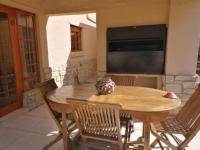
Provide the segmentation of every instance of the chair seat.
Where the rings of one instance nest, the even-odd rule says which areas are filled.
[[[169,118],[164,121],[158,122],[154,122],[153,124],[157,131],[160,132],[170,133],[173,134],[171,133],[176,134],[181,134],[186,135],[189,131],[190,133],[190,131],[189,127],[186,127],[184,123],[182,121],[178,120],[175,118]]]
[[[84,142],[81,140],[79,141],[81,146],[85,145],[82,143],[84,143],[89,147],[88,150],[122,150],[115,144],[113,144],[109,142],[101,141],[92,139],[88,139]],[[76,150],[83,150],[83,148],[81,147]]]
[[[99,139],[99,140],[103,139],[101,140],[105,141],[105,139],[111,141],[117,141],[118,139],[117,134],[116,136],[112,135],[114,136],[107,135],[109,136],[96,134],[90,133],[85,133],[85,131],[82,135],[82,136],[89,137],[95,137]]]

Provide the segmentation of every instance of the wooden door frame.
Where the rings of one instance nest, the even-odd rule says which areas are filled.
[[[14,103],[5,107],[0,109],[0,117],[6,114],[7,114],[12,111],[16,110],[18,108],[22,107],[23,102],[22,98],[23,86],[22,66],[22,63],[20,53],[19,45],[17,35],[17,20],[16,13],[15,9],[7,7],[8,6],[0,5],[0,12],[7,13],[8,15],[8,22],[10,33],[10,40],[12,49],[13,63],[14,70],[15,74],[16,82],[16,91],[17,99],[16,103]]]
[[[17,14],[18,13],[22,13],[29,16],[34,17],[32,18],[33,20],[32,19],[33,23],[34,36],[35,44],[35,52],[36,58],[37,68],[36,68],[38,73],[36,79],[37,77],[38,82],[42,81],[41,80],[40,62],[39,56],[38,41],[37,34],[36,19],[35,14],[22,10],[18,9],[14,9],[16,10],[16,16]],[[22,57],[23,55],[23,54],[21,50],[21,45],[20,36],[21,36],[19,32],[19,29],[18,20],[16,20],[17,22],[17,29],[18,43],[20,54]],[[27,81],[27,79],[25,79],[24,75],[22,73],[22,82],[25,83],[25,81]],[[23,86],[23,92],[28,92],[26,91],[32,90],[32,88],[30,89],[25,89]],[[23,63],[21,59],[21,65],[23,66]],[[29,79],[33,79],[36,77],[31,78],[33,77],[29,78]],[[23,72],[23,67],[22,69]]]

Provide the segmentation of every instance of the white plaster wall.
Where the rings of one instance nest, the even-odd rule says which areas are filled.
[[[171,0],[170,11],[169,27],[168,34],[168,38],[166,66],[166,74],[175,75],[193,75],[196,73],[197,63],[197,59],[199,46],[200,36],[200,1],[198,0]]]
[[[78,59],[76,60],[85,59],[96,59],[96,24],[90,21],[86,18],[86,14],[81,14],[77,15],[73,15],[55,16],[50,16],[48,20],[47,27],[47,34],[48,50],[49,66],[51,67],[58,66],[66,64],[69,57],[69,55],[72,56],[72,59]],[[71,55],[70,55],[71,51],[71,41],[70,28],[70,24],[82,27],[82,52],[75,52]],[[96,15],[92,14],[90,15],[94,16]]]

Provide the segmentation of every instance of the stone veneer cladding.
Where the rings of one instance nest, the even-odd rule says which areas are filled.
[[[196,73],[196,75],[190,76],[174,75],[167,75],[164,77],[163,84],[163,89],[167,91],[171,91],[175,93],[180,97],[183,102],[187,101],[192,94],[193,94],[199,83],[199,77]]]
[[[48,80],[49,79],[54,78],[57,85],[60,87],[63,85],[70,85],[75,84],[82,83],[86,82],[89,78],[95,76],[96,74],[96,60],[94,59],[87,60],[75,61],[70,61],[69,60],[68,65],[64,65],[56,66],[51,68],[49,67],[43,68],[44,80]],[[41,98],[38,93],[37,90],[33,89],[33,90],[28,91],[23,94],[23,103],[24,107],[31,108],[33,108],[39,106],[41,103]]]

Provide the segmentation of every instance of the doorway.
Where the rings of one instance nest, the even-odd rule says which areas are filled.
[[[0,116],[2,116],[18,108],[22,105],[21,94],[22,92],[22,88],[19,83],[20,83],[21,74],[17,72],[21,72],[21,68],[19,64],[19,58],[16,57],[19,56],[18,46],[17,43],[15,39],[16,35],[16,23],[15,16],[13,10],[2,6],[0,6]]]
[[[33,14],[12,8],[6,6],[0,5],[0,117],[21,107],[22,107],[22,96],[23,92],[32,89],[39,80],[39,66],[37,54],[37,48],[34,19],[34,14]]]

